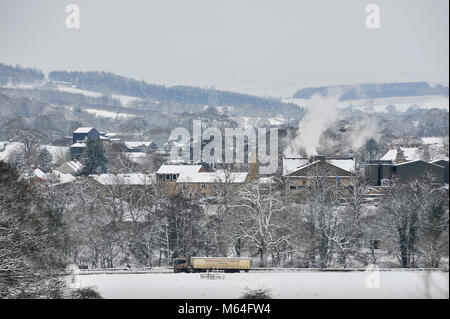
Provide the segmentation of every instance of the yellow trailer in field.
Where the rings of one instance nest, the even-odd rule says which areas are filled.
[[[175,259],[174,264],[174,272],[202,272],[210,270],[221,270],[227,272],[239,272],[242,270],[248,272],[251,267],[251,258],[218,257],[195,257],[187,258],[184,257]]]

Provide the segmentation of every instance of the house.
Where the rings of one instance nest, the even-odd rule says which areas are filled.
[[[87,139],[96,140],[100,139],[100,134],[95,128],[91,127],[78,127],[73,133],[72,139],[72,143],[75,144],[79,142],[85,142]]]
[[[125,174],[106,174],[90,175],[89,177],[93,180],[99,184],[103,186],[121,185],[142,186],[150,185],[156,181],[156,175],[154,174],[130,173]]]
[[[144,161],[148,158],[148,154],[144,152],[126,152],[125,154],[131,161],[141,164],[146,162]]]
[[[310,159],[308,163],[301,166],[284,176],[287,190],[294,193],[300,193],[310,188],[316,178],[322,176],[328,179],[329,183],[335,183],[338,189],[348,189],[349,181],[354,174],[354,159],[337,158],[329,159],[323,156],[315,156]]]
[[[176,188],[176,182],[181,173],[188,173],[192,174],[193,173],[206,172],[205,168],[201,165],[182,165],[184,164],[176,165],[171,165],[163,164],[156,173],[157,180],[164,184],[165,192],[169,195],[173,195],[177,193],[179,189]]]
[[[87,146],[85,143],[77,142],[70,146],[70,150],[72,158],[73,159],[79,158],[84,150]]]
[[[300,157],[283,157],[283,176],[286,176],[297,170],[307,164],[311,163],[312,158]],[[325,162],[329,163],[342,169],[351,172],[356,172],[356,162],[355,158],[341,157],[322,157],[318,156],[318,158],[321,158],[325,160]]]
[[[58,169],[58,171],[64,174],[75,174],[79,171],[80,171],[83,165],[78,161],[77,160],[73,160],[71,161],[65,162],[65,163],[61,165]]]
[[[180,174],[176,181],[175,192],[178,193],[183,193],[190,198],[197,198],[201,196],[207,197],[217,196],[218,187],[221,185],[225,185],[230,186],[229,190],[236,190],[241,186],[245,184],[249,181],[249,174],[246,172],[226,172],[222,170],[214,172],[184,172]]]
[[[192,173],[205,172],[205,168],[201,165],[169,165],[165,164],[160,167],[156,173],[158,180],[169,183],[175,183],[181,173]]]
[[[31,173],[31,179],[36,182],[41,182],[39,183],[47,182],[48,176],[47,178],[47,174],[42,171],[41,169],[37,168]]]
[[[52,184],[54,185],[52,186],[59,185],[69,183],[75,181],[75,177],[71,174],[67,174],[63,173],[58,170],[52,170],[51,173],[47,174],[49,183]]]
[[[157,144],[152,141],[137,142],[129,141],[125,141],[124,143],[126,147],[126,151],[129,152],[152,152],[156,150],[157,148]]]
[[[131,187],[134,195],[139,194],[138,189],[140,189],[145,192],[147,186],[151,185],[156,182],[156,178],[155,174],[130,173],[122,174],[114,173],[112,174],[103,174],[89,175],[89,181],[94,187],[98,188],[99,192],[102,197],[106,197],[110,196],[110,187],[116,188]]]

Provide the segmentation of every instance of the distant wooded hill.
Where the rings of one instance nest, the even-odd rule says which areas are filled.
[[[351,100],[373,98],[379,98],[396,97],[409,96],[440,95],[449,96],[449,87],[447,87],[440,85],[433,86],[426,82],[398,82],[394,83],[374,83],[354,85],[346,85],[328,86],[304,88],[299,90],[294,94],[293,98],[302,98],[307,99],[316,94],[319,94],[325,97],[331,90],[336,90],[341,93],[340,100]]]
[[[167,87],[162,85],[150,84],[143,81],[139,81],[121,76],[111,73],[101,72],[53,71],[49,73],[49,80],[72,83],[81,89],[85,89],[98,91],[110,94],[118,94],[150,99],[163,102],[191,103],[196,104],[214,106],[212,107],[225,105],[240,108],[250,107],[273,112],[275,110],[283,114],[299,113],[300,110],[298,106],[294,104],[283,103],[274,99],[270,99],[249,95],[225,91],[187,86],[175,86]]]
[[[23,68],[19,66],[13,66],[0,63],[0,85],[14,84],[33,83],[45,80],[45,77],[42,71],[40,70],[28,68]]]
[[[82,89],[100,92],[106,95],[113,94],[132,96],[159,102],[163,106],[167,103],[177,103],[186,105],[188,109],[193,105],[207,105],[212,107],[225,106],[234,108],[237,115],[274,116],[279,115],[300,118],[304,113],[303,109],[292,103],[285,103],[278,100],[210,88],[202,88],[187,86],[167,86],[148,83],[144,81],[140,81],[107,72],[92,71],[88,72],[70,71],[51,71],[47,80],[60,82]],[[35,83],[46,80],[42,70],[0,64],[0,86]],[[52,85],[40,88],[49,89]]]

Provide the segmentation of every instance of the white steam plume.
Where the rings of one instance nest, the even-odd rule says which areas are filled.
[[[314,95],[310,98],[305,106],[307,112],[299,123],[296,136],[287,147],[284,153],[288,157],[299,156],[302,148],[305,150],[308,156],[318,155],[316,149],[319,145],[320,136],[332,123],[338,119],[339,112],[338,111],[340,92],[335,91],[325,97],[318,94]]]

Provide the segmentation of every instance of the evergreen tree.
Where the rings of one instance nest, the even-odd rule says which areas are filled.
[[[58,223],[58,218],[54,213],[54,209],[51,202],[47,202],[28,182],[20,178],[19,172],[7,163],[0,161],[0,289],[0,298],[61,298],[64,284],[60,275],[60,270],[62,266],[57,258],[58,244],[61,234],[61,227]]]
[[[106,172],[106,168],[107,160],[104,151],[102,143],[100,140],[88,140],[86,149],[83,154],[84,160],[84,164],[83,168],[79,174],[84,175],[94,174],[98,172],[102,172],[102,173]]]
[[[42,164],[41,167],[42,170],[47,173],[48,172],[52,169],[53,164],[52,161],[53,159],[51,153],[44,147],[43,146],[40,150],[40,154],[39,155],[41,163]]]

